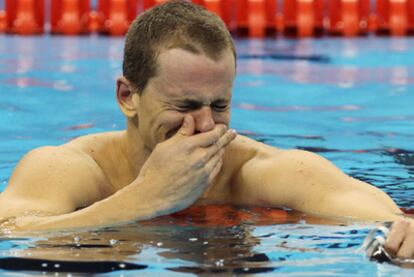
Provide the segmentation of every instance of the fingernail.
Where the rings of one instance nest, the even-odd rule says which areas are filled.
[[[229,131],[235,134],[237,134],[237,131],[234,129],[229,129]]]

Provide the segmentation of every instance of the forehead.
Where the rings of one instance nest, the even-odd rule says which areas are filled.
[[[202,95],[207,97],[219,94],[231,94],[231,89],[235,74],[235,63],[233,54],[231,50],[223,51],[222,55],[216,60],[210,58],[204,54],[195,54],[179,48],[175,48],[162,51],[159,55],[157,74],[150,81],[159,88],[157,91],[171,97],[181,97],[183,96],[191,98]]]

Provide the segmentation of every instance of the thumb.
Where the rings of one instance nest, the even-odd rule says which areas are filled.
[[[183,136],[190,136],[194,134],[195,130],[195,124],[193,116],[186,114],[183,120],[181,128],[177,131],[177,134]]]

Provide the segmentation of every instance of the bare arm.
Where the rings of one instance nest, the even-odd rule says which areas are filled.
[[[249,204],[257,204],[275,206],[281,206],[308,213],[322,216],[343,217],[365,220],[392,221],[401,218],[402,213],[392,199],[382,191],[375,187],[346,175],[331,163],[325,159],[313,153],[297,150],[288,150],[269,153],[259,152],[256,156],[245,164],[240,171],[237,178],[237,184],[241,185],[235,198],[237,202]]]

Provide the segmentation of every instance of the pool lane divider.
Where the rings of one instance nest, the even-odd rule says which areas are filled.
[[[382,34],[396,36],[402,36],[414,33],[414,0],[377,0],[377,33]]]
[[[129,26],[134,19],[137,15],[138,2],[135,0],[100,0],[98,4],[97,12],[98,10],[99,33],[114,36],[120,36],[125,35],[127,31]]]
[[[5,32],[6,28],[6,12],[4,10],[0,10],[0,33],[1,33]]]
[[[361,35],[367,35],[369,31],[375,31],[371,28],[375,25],[372,24],[373,19],[370,15],[370,0],[364,0],[354,1],[350,0],[346,1],[340,0],[329,0],[329,33],[333,35],[349,37]]]
[[[53,0],[55,1],[51,1],[51,34],[57,34],[72,35],[87,34],[91,31],[89,29],[90,13],[90,2],[87,0],[83,1],[73,0],[65,0],[59,1]]]
[[[294,37],[308,37],[328,35],[351,37],[370,34],[400,36],[414,34],[414,0],[305,0],[192,0],[193,3],[200,5],[220,16],[230,31],[237,35],[255,38],[274,37],[278,34]],[[97,33],[115,36],[121,36],[125,34],[129,25],[137,15],[148,9],[167,1],[165,0],[98,0],[96,9],[91,9],[91,0],[5,0],[5,11],[0,11],[0,32],[23,35],[43,34],[45,31],[53,34],[74,35]],[[45,10],[51,23],[45,21]]]
[[[45,4],[44,0],[6,0],[6,25],[5,32],[22,35],[42,34],[44,31],[44,21],[45,23],[44,14],[44,8]]]

